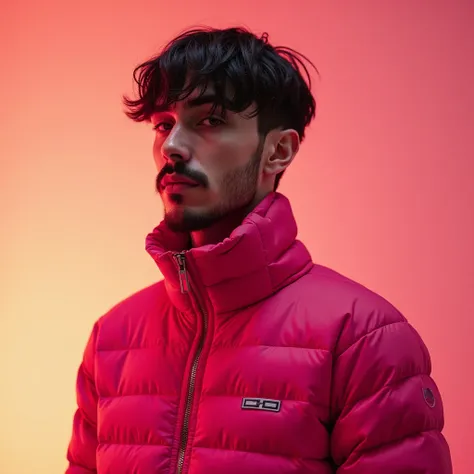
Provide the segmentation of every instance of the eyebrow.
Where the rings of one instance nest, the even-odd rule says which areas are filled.
[[[214,93],[204,93],[203,95],[186,101],[184,105],[186,109],[196,108],[203,105],[210,104],[216,104],[217,108],[222,107],[222,106],[219,102],[217,95]],[[163,112],[167,112],[171,109],[165,103],[164,105],[155,107],[154,113],[158,113]]]
[[[217,96],[213,93],[206,93],[201,96],[190,100],[186,102],[185,107],[188,108],[199,107],[199,106],[212,103],[213,104],[218,104],[219,100],[218,102]]]

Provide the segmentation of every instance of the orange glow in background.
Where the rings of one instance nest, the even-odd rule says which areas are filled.
[[[121,94],[131,91],[133,67],[151,55],[183,29],[200,24],[222,27],[244,25],[259,33],[269,31],[271,43],[291,46],[311,58],[322,75],[314,87],[319,110],[298,156],[283,179],[280,190],[292,200],[302,239],[317,260],[376,290],[397,306],[418,330],[431,351],[435,377],[445,400],[446,436],[451,447],[455,474],[472,474],[473,390],[474,184],[474,64],[474,4],[468,1],[400,2],[359,1],[351,2],[241,0],[234,2],[211,0],[172,2],[144,0],[105,2],[94,1],[6,0],[0,10],[1,77],[0,198],[2,225],[1,239],[0,474],[47,474],[63,472],[75,405],[75,376],[92,323],[119,300],[161,278],[154,262],[144,251],[144,238],[162,217],[161,202],[154,192],[155,170],[151,155],[152,127],[134,124],[122,114]]]

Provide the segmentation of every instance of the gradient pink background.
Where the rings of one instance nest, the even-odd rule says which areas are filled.
[[[268,30],[272,43],[289,45],[309,56],[322,72],[314,87],[320,111],[297,158],[283,180],[281,190],[292,199],[301,235],[316,260],[348,275],[384,295],[402,310],[421,334],[431,351],[435,377],[445,399],[446,437],[450,443],[456,474],[471,474],[474,418],[473,344],[474,221],[474,119],[474,4],[469,1],[287,1],[120,1],[9,0],[0,8],[1,80],[1,243],[0,472],[6,474],[63,472],[75,403],[74,382],[85,342],[94,321],[120,299],[160,278],[155,264],[144,251],[144,237],[162,217],[161,201],[154,193],[155,171],[151,155],[152,133],[149,127],[132,124],[121,112],[121,93],[132,90],[131,69],[186,27],[201,24],[223,27],[244,24],[258,33]]]

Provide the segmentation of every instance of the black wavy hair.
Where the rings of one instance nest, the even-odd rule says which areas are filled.
[[[186,99],[195,89],[203,93],[210,83],[214,86],[217,101],[212,110],[218,107],[238,113],[255,104],[255,108],[248,116],[257,118],[259,135],[264,138],[269,131],[277,128],[297,130],[301,142],[305,135],[305,130],[315,116],[316,103],[311,91],[311,79],[304,59],[317,70],[313,63],[303,55],[288,47],[275,47],[269,44],[267,32],[260,37],[241,27],[219,29],[208,27],[200,27],[185,31],[167,44],[160,54],[137,66],[132,75],[138,87],[138,98],[134,99],[124,96],[125,114],[136,122],[149,121],[152,114],[158,109],[170,106],[177,102]],[[276,191],[283,173],[276,176],[274,187]],[[228,98],[231,89],[233,96]]]

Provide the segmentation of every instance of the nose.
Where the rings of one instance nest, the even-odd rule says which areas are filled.
[[[190,158],[190,153],[188,144],[186,142],[186,136],[185,131],[180,124],[175,124],[168,134],[161,147],[161,154],[166,161],[176,162],[179,161],[188,161]]]

